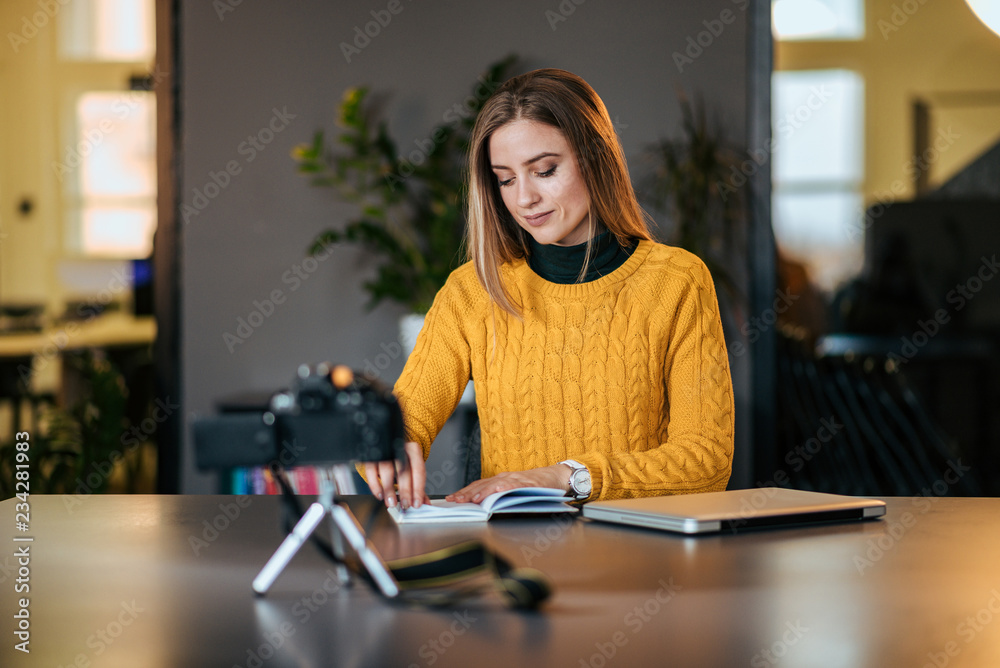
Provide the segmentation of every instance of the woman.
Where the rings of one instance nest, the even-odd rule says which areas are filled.
[[[434,300],[414,349],[394,390],[400,400],[408,435],[409,468],[387,462],[364,464],[371,492],[391,506],[398,502],[405,507],[426,503],[424,462],[436,435],[453,411],[470,377],[474,380],[482,434],[482,478],[449,496],[448,500],[478,502],[495,491],[528,486],[560,488],[580,501],[723,490],[731,473],[734,421],[731,379],[714,286],[704,263],[686,251],[654,243],[632,188],[622,150],[603,102],[584,80],[563,70],[541,69],[510,79],[484,104],[472,132],[469,161],[468,262],[454,271]]]

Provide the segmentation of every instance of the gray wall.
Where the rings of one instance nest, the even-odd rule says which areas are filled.
[[[340,248],[296,286],[287,273],[302,263],[307,243],[325,226],[343,221],[354,210],[336,202],[330,190],[313,188],[296,174],[288,152],[320,128],[329,130],[343,89],[364,84],[385,95],[391,132],[408,151],[438,123],[447,109],[466,98],[468,87],[487,64],[513,52],[521,57],[521,71],[552,65],[578,73],[599,92],[616,122],[635,178],[643,172],[636,155],[649,142],[678,132],[677,86],[700,93],[735,143],[746,144],[745,0],[714,0],[710,2],[569,0],[488,2],[400,2],[401,11],[348,63],[340,48],[391,2],[330,2],[323,0],[241,2],[219,16],[223,2],[180,1],[180,193],[184,205],[202,207],[195,216],[181,211],[181,251],[183,403],[187,415],[211,413],[215,398],[247,390],[269,391],[287,384],[298,364],[330,359],[358,367],[377,362],[383,346],[396,342],[398,307],[386,305],[367,313],[360,284],[367,267],[353,248]],[[245,342],[231,350],[223,338],[277,289],[284,299]],[[186,423],[181,491],[192,493],[215,492],[214,477],[195,472]],[[746,433],[746,359],[734,359],[739,433]],[[684,51],[697,36],[710,45],[680,73],[671,54]],[[273,120],[274,138],[259,151],[242,142],[266,129]],[[382,372],[389,383],[398,376],[404,360],[397,358]],[[195,196],[213,182],[212,172],[225,187],[209,187],[204,200]],[[237,174],[223,179],[228,164]],[[290,117],[275,119],[275,109]],[[711,37],[706,21],[719,33]]]

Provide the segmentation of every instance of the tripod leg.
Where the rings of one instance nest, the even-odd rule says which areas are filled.
[[[264,595],[276,579],[317,527],[327,512],[327,507],[322,502],[318,501],[313,503],[303,515],[292,531],[285,539],[254,580],[252,586],[255,593],[259,595]]]
[[[319,525],[325,515],[329,513],[332,521],[331,532],[335,556],[341,559],[345,556],[347,545],[353,549],[379,589],[386,597],[391,598],[399,594],[398,584],[374,546],[368,539],[350,509],[343,505],[335,502],[337,486],[331,471],[322,471],[321,476],[321,493],[319,499],[311,505],[253,581],[252,586],[256,594],[264,595],[276,579]],[[343,583],[349,582],[349,573],[343,563],[339,564],[337,572]]]
[[[347,585],[351,584],[350,572],[344,562],[346,558],[346,550],[343,535],[338,526],[331,512],[331,546],[334,554],[339,561],[335,566],[335,571],[338,580],[341,585]]]
[[[329,511],[339,532],[355,552],[379,589],[388,598],[393,598],[399,594],[398,584],[374,546],[366,537],[360,525],[349,509],[337,503]]]
[[[346,464],[337,464],[320,472],[322,482],[327,490],[332,489],[330,505],[334,505],[333,501],[337,495],[352,494],[357,494],[351,475],[351,471]],[[339,582],[343,585],[351,584],[350,573],[345,563],[346,557],[346,549],[343,535],[331,513],[331,545],[334,555],[340,562],[334,567]]]

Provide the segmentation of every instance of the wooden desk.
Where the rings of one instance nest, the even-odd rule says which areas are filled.
[[[355,666],[753,666],[893,667],[897,666],[1000,666],[1000,499],[890,499],[884,521],[693,538],[577,520],[497,520],[481,528],[396,528],[381,510],[373,515],[370,496],[350,499],[386,558],[426,551],[477,535],[521,565],[529,563],[549,574],[556,594],[541,611],[527,614],[479,604],[436,613],[387,604],[365,587],[337,588],[327,563],[311,548],[300,553],[264,599],[253,598],[249,583],[280,541],[277,497],[176,496],[89,497],[67,510],[67,497],[31,497],[31,656],[14,651],[11,632],[16,574],[13,501],[1,504],[0,615],[5,621],[0,666],[216,667]]]
[[[0,367],[13,381],[24,376],[22,365],[32,368],[31,379],[31,389],[35,392],[61,392],[63,383],[62,370],[62,357],[63,353],[91,348],[115,349],[149,346],[156,338],[156,319],[151,316],[134,317],[124,313],[109,313],[85,320],[67,322],[52,326],[41,332],[0,333]]]
[[[111,313],[86,320],[61,323],[40,332],[12,333],[0,335],[0,357],[19,357],[52,354],[48,351],[76,350],[93,347],[110,347],[139,345],[152,343],[156,334],[156,319],[151,316],[136,317],[119,313]]]

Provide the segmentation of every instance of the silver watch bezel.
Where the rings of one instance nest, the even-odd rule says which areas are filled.
[[[572,470],[569,481],[570,486],[570,490],[576,500],[583,499],[589,497],[593,489],[591,476],[588,468],[578,462],[571,460],[565,460],[559,463],[569,466]],[[585,493],[581,488],[581,478],[586,478],[588,488]]]
[[[570,478],[570,485],[574,495],[578,499],[583,499],[589,497],[592,491],[592,481],[590,473],[587,468],[580,468],[573,471]],[[587,488],[585,492],[582,488],[582,483],[585,479]]]

